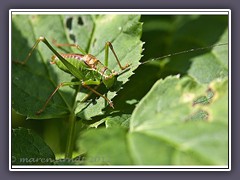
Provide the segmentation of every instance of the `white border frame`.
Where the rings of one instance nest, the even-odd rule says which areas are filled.
[[[229,9],[57,9],[10,9],[9,11],[9,92],[10,90],[9,97],[9,170],[12,171],[230,171],[231,169],[231,10]],[[37,14],[41,15],[42,14],[85,14],[140,14],[149,15],[153,14],[162,15],[188,15],[192,14],[205,15],[228,15],[229,25],[229,45],[229,49],[228,54],[229,62],[228,67],[229,65],[229,96],[228,107],[229,113],[229,131],[228,129],[229,137],[229,162],[228,166],[53,166],[23,166],[11,165],[11,118],[12,120],[11,111],[11,104],[12,100],[11,93],[11,68],[12,70],[11,61],[11,47],[12,43],[11,34],[11,26],[12,14]]]

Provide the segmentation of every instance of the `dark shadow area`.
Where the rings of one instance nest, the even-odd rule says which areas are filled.
[[[228,17],[221,15],[207,15],[197,16],[195,15],[191,16],[187,15],[185,16],[142,16],[141,20],[144,22],[143,29],[146,27],[143,32],[142,39],[145,43],[146,42],[144,54],[142,61],[145,61],[152,58],[158,58],[169,54],[173,54],[179,52],[202,47],[210,46],[218,42],[221,36],[228,27]],[[211,48],[200,51],[196,51],[184,53],[180,55],[171,56],[168,61],[161,73],[161,77],[163,78],[169,75],[181,74],[185,75],[191,64],[190,59],[208,52],[211,51]]]
[[[140,101],[141,98],[150,90],[152,86],[158,79],[158,74],[160,71],[160,67],[156,67],[147,65],[142,66],[140,65],[138,69],[134,71],[134,75],[130,77],[129,81],[123,86],[122,90],[119,91],[117,96],[113,99],[113,101],[115,105],[115,110],[118,110],[123,113],[132,113],[132,112],[135,107],[135,103],[131,103],[131,101],[136,102]],[[130,101],[129,102],[129,103],[126,102]]]

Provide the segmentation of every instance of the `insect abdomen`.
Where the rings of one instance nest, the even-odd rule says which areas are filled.
[[[88,54],[84,56],[83,59],[86,64],[91,68],[96,71],[101,75],[110,75],[111,73],[111,71],[105,66],[95,57],[90,54]]]
[[[61,54],[62,57],[78,69],[80,69],[87,68],[87,66],[83,59],[84,55],[80,54]],[[51,62],[52,64],[56,64],[60,69],[66,72],[70,73],[68,69],[59,59],[58,57],[54,55]]]
[[[61,54],[61,56],[75,67],[81,71],[84,75],[86,79],[89,78],[97,79],[99,80],[103,78],[101,77],[107,78],[110,76],[112,76],[112,71],[110,70],[106,67],[95,57],[90,54],[85,55],[79,54]],[[71,74],[71,73],[65,65],[59,60],[57,56],[53,56],[52,59],[51,63],[54,64],[55,64],[62,70],[66,72]],[[91,71],[92,69],[92,73]]]

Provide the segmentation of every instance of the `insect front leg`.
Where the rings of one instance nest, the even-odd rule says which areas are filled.
[[[124,65],[126,66],[122,66],[117,56],[111,43],[110,42],[106,42],[105,47],[105,65],[107,68],[108,64],[108,56],[109,48],[110,48],[115,57],[116,60],[118,64],[121,69],[122,70],[123,70],[129,67],[131,65],[129,64]]]
[[[62,82],[64,83],[60,83],[56,88],[50,95],[47,99],[45,103],[42,108],[38,111],[35,113],[38,115],[42,113],[46,108],[48,104],[54,95],[59,89],[60,88],[64,86],[80,85],[83,83],[81,82]]]

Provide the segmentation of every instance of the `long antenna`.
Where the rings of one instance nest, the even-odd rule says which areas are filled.
[[[187,52],[199,51],[212,48],[217,46],[221,46],[229,44],[227,43],[218,43],[220,44],[216,44],[209,46],[205,47],[197,48],[190,49],[178,52],[169,54],[164,56],[159,57],[155,59],[151,59],[141,63],[142,64],[140,65],[145,64],[149,62],[160,60],[165,58],[174,56],[182,54],[189,53]]]

